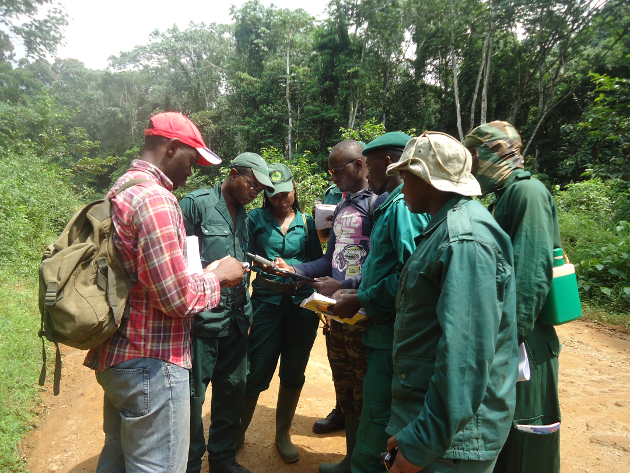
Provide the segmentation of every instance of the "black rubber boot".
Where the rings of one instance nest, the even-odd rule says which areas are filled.
[[[335,431],[345,429],[345,417],[338,402],[335,407],[326,418],[316,421],[313,425],[312,429],[315,433],[319,434],[323,434],[330,433]]]
[[[347,452],[345,457],[338,463],[324,463],[319,466],[319,473],[351,473],[351,460],[354,449],[356,443],[358,427],[359,427],[359,417],[355,411],[345,413],[346,437],[346,444]]]
[[[282,459],[287,463],[295,463],[299,458],[299,453],[294,445],[291,441],[290,430],[292,422],[300,395],[301,391],[288,388],[280,385],[277,402],[276,419],[276,432],[275,441]]]
[[[242,413],[241,418],[240,428],[235,441],[236,447],[237,450],[243,447],[245,439],[245,434],[251,422],[257,403],[259,396],[249,398],[245,398],[244,405]]]

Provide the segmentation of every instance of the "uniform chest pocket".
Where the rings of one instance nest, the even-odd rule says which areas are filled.
[[[435,371],[435,360],[424,358],[403,356],[399,356],[395,361],[396,369],[396,373],[398,380],[402,385],[423,390],[428,390],[429,382]]]
[[[200,242],[200,248],[201,258],[203,262],[211,262],[230,254],[230,241],[232,241],[230,227],[227,225],[209,225],[201,225],[201,230],[199,238]]]

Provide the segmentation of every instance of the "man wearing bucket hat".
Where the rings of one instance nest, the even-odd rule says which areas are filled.
[[[391,364],[396,310],[395,303],[400,274],[405,263],[416,247],[414,238],[422,233],[430,218],[427,214],[415,214],[410,212],[403,199],[400,175],[386,176],[387,165],[398,162],[407,143],[411,137],[401,132],[391,132],[380,136],[368,144],[363,151],[368,169],[368,178],[370,186],[376,194],[387,195],[387,199],[375,210],[373,227],[370,238],[370,252],[364,265],[358,291],[339,291],[333,296],[338,300],[332,311],[340,317],[352,316],[362,307],[370,320],[361,339],[367,348],[367,369],[364,379],[364,414],[361,418],[351,465],[352,473],[375,473],[386,469],[381,463],[380,456],[389,436],[385,431],[386,423],[390,416],[391,388],[393,373]]]
[[[410,140],[399,162],[388,166],[387,175],[400,174],[404,181],[404,200],[412,213],[428,212],[433,218],[416,241],[417,247],[400,275],[393,349],[393,377],[391,414],[386,431],[392,436],[387,443],[388,450],[399,447],[390,473],[437,472],[482,473],[491,472],[500,450],[508,434],[515,403],[515,386],[518,369],[518,347],[516,341],[515,287],[512,267],[513,255],[510,239],[483,206],[469,197],[480,194],[479,185],[471,173],[471,155],[457,140],[443,133],[427,132]]]
[[[249,342],[249,373],[247,378],[246,395],[237,445],[244,444],[246,431],[252,419],[259,395],[268,389],[280,358],[279,378],[280,383],[277,401],[275,442],[281,457],[286,463],[292,463],[300,459],[298,451],[292,442],[289,432],[305,379],[305,371],[316,335],[319,319],[314,312],[300,307],[300,303],[315,291],[303,281],[295,281],[288,277],[259,272],[252,285],[252,302],[255,322],[252,327]],[[262,207],[249,212],[249,251],[272,261],[279,256],[292,265],[320,259],[322,251],[312,218],[301,212],[292,172],[284,163],[269,164],[269,175],[275,187],[274,193],[266,190]]]
[[[185,184],[194,164],[217,164],[222,160],[207,148],[196,126],[181,113],[168,112],[152,116],[145,132],[145,144],[141,155],[117,181],[109,192],[116,250],[126,271],[137,276],[136,282],[129,294],[127,309],[118,331],[103,343],[87,353],[85,365],[95,370],[97,380],[104,390],[103,426],[105,441],[96,470],[100,473],[119,471],[153,471],[157,469],[182,472],[187,457],[189,440],[189,404],[190,334],[193,316],[197,312],[214,308],[219,302],[220,288],[240,283],[244,276],[241,264],[233,258],[224,259],[214,270],[207,268],[202,275],[189,275],[185,259],[186,245],[184,223],[173,190]],[[116,193],[124,184],[136,179],[145,181]]]
[[[560,429],[544,435],[520,431],[516,428],[517,424],[549,425],[561,421],[558,390],[558,359],[560,345],[554,326],[540,323],[538,317],[551,287],[554,248],[561,248],[558,214],[553,197],[542,183],[523,170],[520,135],[512,125],[503,121],[495,121],[477,127],[466,137],[465,146],[471,150],[478,180],[484,195],[494,192],[496,199],[490,209],[497,222],[510,237],[513,245],[517,294],[517,324],[518,342],[526,345],[530,366],[530,379],[516,384],[516,408],[511,430],[494,469],[496,473],[558,473],[560,469]]]
[[[243,282],[235,287],[222,289],[219,304],[213,309],[195,315],[192,330],[192,344],[190,444],[187,472],[200,472],[202,464],[202,457],[206,449],[202,418],[202,409],[208,385],[212,381],[212,399],[211,422],[207,447],[211,473],[245,473],[249,471],[235,461],[236,448],[235,441],[238,432],[244,399],[247,368],[248,333],[252,320],[252,309],[248,290],[249,278],[245,278]],[[252,202],[261,191],[266,188],[273,191],[274,187],[269,178],[267,163],[256,153],[243,153],[232,161],[227,179],[212,189],[200,189],[185,196],[180,203],[182,209],[187,236],[198,236],[202,265],[207,265],[228,255],[244,263],[248,249],[248,228],[247,215],[244,206]]]

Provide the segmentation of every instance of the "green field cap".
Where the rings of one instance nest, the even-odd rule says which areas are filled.
[[[269,174],[271,181],[275,187],[274,191],[265,190],[268,197],[272,197],[277,194],[283,192],[291,192],[294,190],[293,181],[294,177],[292,172],[286,165],[278,163],[269,164]]]
[[[268,190],[274,191],[274,186],[269,178],[269,171],[268,166],[264,159],[259,154],[248,152],[239,155],[232,161],[231,166],[238,166],[250,168],[258,182],[265,186],[267,191]]]
[[[403,151],[407,143],[411,138],[410,136],[402,132],[390,132],[382,135],[372,141],[365,146],[362,153],[365,157],[368,152],[380,149],[398,149]]]

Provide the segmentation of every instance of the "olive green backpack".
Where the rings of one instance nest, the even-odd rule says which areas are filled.
[[[41,327],[39,334],[42,341],[43,364],[38,384],[43,386],[46,378],[46,351],[44,337],[56,345],[56,357],[54,379],[54,394],[58,395],[61,375],[61,356],[58,343],[85,350],[98,346],[112,335],[119,327],[125,311],[128,294],[138,278],[128,276],[118,256],[113,239],[114,227],[112,223],[110,197],[90,203],[74,215],[56,242],[49,246],[43,255],[39,270],[39,305],[41,316]],[[133,179],[122,185],[112,197],[137,184],[149,181],[148,179]]]

